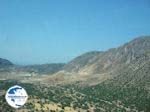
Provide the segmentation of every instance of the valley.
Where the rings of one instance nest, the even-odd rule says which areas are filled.
[[[95,51],[89,52],[77,57],[69,62],[65,64],[61,63],[55,64],[33,65],[26,66],[22,66],[16,65],[9,61],[4,59],[0,59],[0,111],[5,112],[149,112],[150,108],[150,39],[149,35],[144,37],[139,37],[117,48],[110,49],[106,51]],[[29,96],[27,103],[21,108],[17,110],[9,107],[5,99],[5,94],[8,88],[14,85],[19,85],[26,89]]]

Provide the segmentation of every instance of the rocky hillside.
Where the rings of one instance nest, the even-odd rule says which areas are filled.
[[[82,74],[100,74],[102,73],[115,71],[129,64],[134,60],[143,56],[145,53],[150,52],[150,36],[146,36],[144,37],[140,37],[135,39],[128,43],[124,44],[124,45],[117,48],[109,49],[108,51],[102,52],[96,52],[98,51],[86,53],[78,57],[71,61],[66,65],[65,64],[64,70],[68,72],[74,72]]]
[[[52,77],[46,79],[46,82],[55,82],[61,83],[59,82],[65,83],[80,82],[87,85],[95,85],[102,82],[115,79],[113,82],[119,82],[124,83],[128,82],[129,84],[129,79],[131,80],[130,83],[133,82],[136,84],[140,82],[139,80],[141,80],[145,85],[144,81],[149,79],[149,61],[148,61],[150,57],[150,36],[146,36],[142,37],[139,37],[117,48],[113,48],[108,50],[108,51],[103,52],[95,51],[86,53],[74,59],[64,66],[63,70],[62,70],[58,72]]]

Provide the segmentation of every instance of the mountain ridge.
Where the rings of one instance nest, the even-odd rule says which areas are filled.
[[[77,72],[84,71],[84,67],[87,67],[87,64],[89,64],[89,66],[97,66],[99,70],[102,68],[107,69],[105,70],[109,69],[110,64],[126,63],[130,63],[130,61],[135,59],[137,57],[143,54],[144,52],[149,51],[150,47],[150,36],[147,36],[143,37],[139,37],[117,48],[113,48],[103,52],[96,51],[96,53],[94,52],[89,52],[82,55],[69,62],[69,63],[64,66],[64,70],[68,71],[66,72],[71,72],[71,67],[72,69],[73,67],[72,72],[76,71]],[[93,63],[97,63],[97,65],[91,64]],[[83,62],[82,58],[83,59],[85,59],[83,60],[87,62]],[[66,68],[69,67],[69,70]],[[96,67],[94,70],[96,71]],[[102,63],[101,64],[101,65],[98,64]],[[91,72],[94,73],[94,72],[95,71]],[[90,58],[87,58],[88,57]],[[89,68],[90,70],[90,67]]]

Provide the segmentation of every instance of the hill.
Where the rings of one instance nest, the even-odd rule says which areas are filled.
[[[86,53],[74,59],[67,64],[65,65],[64,70],[68,72],[75,72],[82,73],[86,72],[88,74],[93,74],[106,72],[119,69],[121,67],[127,64],[132,63],[130,62],[141,56],[145,53],[150,51],[150,37],[148,36],[146,37],[140,37],[135,39],[128,43],[124,44],[124,45],[117,48],[109,49],[108,51],[102,52],[97,51],[91,52]]]
[[[139,37],[117,48],[113,48],[106,51],[101,52],[99,51],[95,51],[89,52],[75,58],[65,65],[62,70],[58,72],[51,77],[47,78],[46,81],[51,82],[56,81],[64,83],[72,83],[78,81],[80,81],[85,84],[91,85],[100,83],[104,81],[112,79],[117,77],[125,72],[129,73],[131,72],[130,67],[133,66],[131,67],[135,66],[136,67],[148,62],[150,55],[150,36],[142,36],[144,37]],[[143,59],[144,57],[147,59]],[[140,62],[137,64],[135,63]],[[125,75],[121,76],[124,77],[124,76]]]
[[[14,65],[13,64],[13,63],[6,59],[4,59],[0,58],[0,67],[6,67]]]

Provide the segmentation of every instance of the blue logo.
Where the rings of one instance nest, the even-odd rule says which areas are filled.
[[[16,85],[8,89],[7,94],[6,92],[5,98],[8,104],[14,108],[19,108],[25,104],[28,98],[27,91],[26,93],[25,89],[20,86]]]

